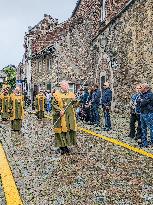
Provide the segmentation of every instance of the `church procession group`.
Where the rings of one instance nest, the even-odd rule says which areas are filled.
[[[55,135],[55,146],[60,148],[60,154],[70,154],[70,150],[69,147],[77,145],[76,133],[77,129],[77,120],[83,116],[85,118],[83,120],[95,126],[100,126],[100,121],[99,110],[101,104],[103,109],[104,115],[104,124],[105,126],[101,129],[104,131],[108,131],[112,130],[110,115],[111,108],[112,94],[109,83],[107,82],[104,83],[104,89],[101,97],[101,93],[96,83],[91,90],[84,89],[82,93],[81,92],[76,95],[72,92],[69,91],[69,85],[67,81],[62,81],[60,84],[60,89],[53,92],[51,98],[51,94],[45,95],[41,89],[35,98],[35,107],[36,113],[38,120],[43,120],[46,108],[49,111],[52,106],[53,126],[52,124]],[[151,129],[150,130],[150,145],[153,146],[153,95],[148,84],[144,83],[136,86],[136,91],[131,97],[131,113],[129,134],[128,136],[137,140],[140,139],[140,147],[148,147],[149,145],[147,138],[147,128]],[[12,132],[21,132],[22,122],[24,118],[25,102],[25,97],[22,93],[21,88],[17,86],[12,93],[9,86],[4,86],[1,91],[0,96],[0,107],[1,123],[5,125],[11,121],[11,128]],[[136,134],[135,127],[136,122],[138,122],[137,132]],[[47,103],[50,101],[50,105]]]
[[[53,92],[52,105],[53,123],[53,127],[55,134],[55,146],[60,148],[60,152],[63,156],[63,154],[69,154],[70,150],[67,146],[76,145],[76,128],[77,130],[76,122],[75,109],[78,103],[75,97],[74,93],[69,91],[69,87],[68,82],[64,81],[60,83],[61,90]],[[1,91],[0,96],[0,106],[1,124],[8,124],[11,120],[11,131],[14,132],[20,133],[22,126],[22,122],[24,118],[25,104],[25,97],[22,93],[21,88],[17,86],[12,93],[9,86],[4,86]],[[46,106],[47,104],[47,99],[42,89],[38,93],[35,98],[35,103],[36,115],[39,120],[43,120]]]

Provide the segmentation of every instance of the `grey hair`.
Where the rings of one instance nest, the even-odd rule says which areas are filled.
[[[59,83],[60,87],[62,84],[67,84],[68,86],[68,90],[69,88],[69,82],[65,80],[64,80]]]
[[[64,80],[59,83],[60,85],[64,83],[65,83],[69,85],[69,82],[65,80]]]
[[[151,89],[151,86],[147,83],[146,82],[141,85],[148,89]]]

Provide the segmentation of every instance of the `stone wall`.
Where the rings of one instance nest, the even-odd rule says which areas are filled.
[[[73,14],[71,18],[64,22],[60,24],[56,24],[51,30],[47,31],[43,34],[36,34],[32,41],[32,56],[33,56],[31,60],[32,64],[32,85],[39,85],[45,88],[48,83],[56,84],[59,81],[64,79],[76,84],[82,84],[89,80],[89,84],[90,83],[95,81],[93,77],[94,73],[94,70],[92,66],[93,54],[92,56],[91,43],[93,38],[98,34],[100,22],[100,0],[82,0]],[[54,47],[54,52],[47,54],[47,50],[50,46]],[[49,58],[51,61],[51,65],[49,70],[48,66],[48,62]]]
[[[124,111],[127,109],[128,111],[128,103],[130,99],[130,96],[133,91],[134,85],[140,82],[148,82],[153,86],[153,25],[153,0],[135,0],[124,8],[120,14],[113,19],[109,24],[102,28],[100,34],[93,42],[93,48],[95,57],[95,61],[96,75],[100,83],[100,76],[105,76],[107,81],[108,79],[111,83],[111,86],[113,91],[113,95],[114,107],[118,110]]]

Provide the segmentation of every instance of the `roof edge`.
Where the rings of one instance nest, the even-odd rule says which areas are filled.
[[[71,17],[74,17],[75,14],[78,9],[78,7],[79,7],[82,0],[78,0],[75,8],[72,13]]]

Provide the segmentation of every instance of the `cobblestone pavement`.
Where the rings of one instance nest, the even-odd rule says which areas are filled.
[[[51,127],[51,122],[44,120],[44,122],[38,121],[34,115],[28,115],[25,119],[23,125],[22,133],[18,135],[10,131],[9,124],[2,126],[0,136],[10,164],[12,168],[14,177],[22,199],[25,205],[98,205],[102,204],[111,205],[148,205],[153,204],[153,179],[152,175],[153,171],[153,160],[144,156],[138,154],[100,139],[78,132],[78,148],[72,148],[72,154],[69,156],[60,156],[54,146],[54,136]],[[3,194],[0,198],[3,200]]]
[[[138,143],[139,142],[135,140],[128,137],[127,137],[129,133],[130,116],[127,115],[126,117],[118,114],[111,114],[112,126],[113,129],[112,130],[108,132],[104,131],[102,131],[103,124],[103,116],[101,116],[101,123],[100,127],[94,127],[93,125],[89,125],[86,123],[79,121],[79,125],[84,128],[89,129],[97,133],[99,133],[108,137],[110,137],[126,143],[135,147],[138,147],[139,149]],[[147,148],[143,148],[144,150],[148,152],[153,153],[153,147],[149,147]],[[150,141],[150,139],[149,134],[150,136],[149,130],[148,133],[148,141]],[[140,143],[140,140],[139,141]]]
[[[2,186],[1,177],[0,179],[0,205],[5,205],[6,204],[5,199],[5,198]]]

